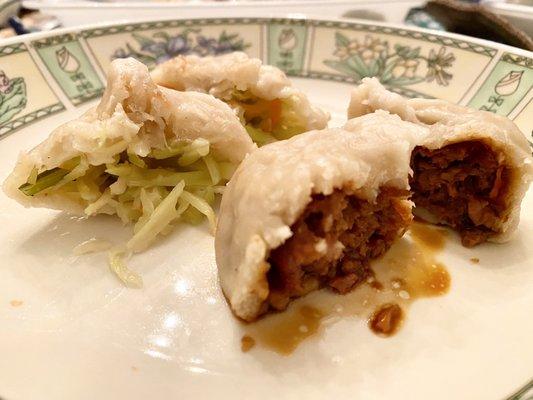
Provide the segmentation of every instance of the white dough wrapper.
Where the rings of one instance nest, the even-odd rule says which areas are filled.
[[[379,110],[383,110],[399,116],[404,120],[428,127],[430,134],[418,144],[431,150],[438,149],[454,143],[477,140],[485,142],[495,151],[505,157],[502,161],[510,167],[513,172],[507,198],[509,209],[506,213],[509,217],[497,227],[501,231],[487,240],[495,242],[507,242],[516,230],[519,222],[521,202],[533,179],[533,159],[531,153],[532,149],[525,136],[514,123],[507,118],[493,113],[465,107],[441,100],[416,98],[410,99],[405,98],[384,88],[376,78],[364,78],[361,84],[352,90],[348,113],[348,118],[354,118]]]
[[[180,56],[160,64],[151,72],[156,83],[163,86],[182,91],[197,91],[211,94],[216,97],[224,99],[235,89],[242,91],[249,91],[256,96],[266,100],[283,99],[291,97],[296,100],[298,111],[307,122],[307,130],[322,129],[326,127],[329,119],[329,114],[312,105],[304,94],[293,86],[283,71],[273,66],[265,65],[258,58],[251,58],[243,52],[235,52],[224,55],[201,57],[196,55]]]
[[[235,314],[246,321],[256,318],[269,293],[267,273],[270,267],[267,261],[270,251],[284,243],[293,233],[290,228],[312,199],[313,194],[330,194],[336,189],[347,188],[355,191],[360,198],[374,202],[383,185],[408,190],[409,161],[412,148],[428,133],[426,128],[404,121],[385,112],[379,112],[353,120],[343,128],[307,132],[285,141],[273,143],[258,149],[243,161],[228,184],[221,203],[215,241],[216,256],[221,286]]]
[[[66,161],[81,155],[85,155],[90,165],[98,165],[113,162],[113,156],[125,151],[144,157],[153,149],[163,149],[171,139],[187,141],[202,138],[208,140],[213,153],[220,159],[237,164],[256,147],[229,106],[210,95],[193,92],[179,92],[155,85],[146,66],[132,58],[114,60],[109,71],[106,89],[99,104],[78,118],[56,128],[46,140],[28,152],[21,153],[13,171],[4,182],[3,189],[7,195],[27,207],[45,207],[83,214],[83,205],[64,196],[49,193],[45,195],[26,196],[18,188],[26,182],[33,169],[49,170],[59,166]]]

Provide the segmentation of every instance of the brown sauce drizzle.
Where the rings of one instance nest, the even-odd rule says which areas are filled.
[[[291,307],[283,313],[274,314],[255,323],[251,327],[249,331],[253,336],[249,334],[243,336],[243,339],[247,336],[254,339],[262,345],[282,355],[289,355],[297,348],[300,343],[309,337],[315,335],[321,326],[321,321],[325,314],[317,308],[307,305],[303,305],[296,307]]]
[[[241,348],[242,352],[247,352],[252,349],[255,345],[255,339],[248,335],[244,335],[241,339]]]
[[[434,227],[425,223],[417,221],[414,221],[410,227],[411,237],[419,244],[425,247],[429,250],[434,252],[442,250],[444,248],[448,232],[446,229]]]
[[[316,291],[292,302],[286,311],[268,315],[258,321],[245,325],[241,345],[242,352],[246,352],[259,346],[287,357],[304,341],[317,336],[326,327],[343,318],[350,317],[358,317],[367,320],[369,328],[379,336],[388,337],[397,332],[401,327],[410,304],[416,299],[443,295],[449,291],[451,279],[444,265],[435,259],[435,255],[444,248],[448,233],[445,229],[414,221],[410,229],[410,239],[405,237],[396,242],[387,253],[373,264],[374,276],[369,278],[366,284],[345,295],[338,295],[326,290]]]
[[[19,300],[11,300],[10,303],[11,306],[14,307],[19,307],[23,305],[23,301]]]
[[[403,320],[403,312],[401,307],[395,303],[390,304],[386,304],[377,309],[370,318],[368,323],[371,330],[378,335],[386,337],[393,335],[399,328]]]

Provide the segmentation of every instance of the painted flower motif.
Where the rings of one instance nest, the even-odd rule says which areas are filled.
[[[192,50],[193,53],[203,56],[208,55],[216,55],[223,54],[234,51],[234,45],[231,41],[226,38],[217,40],[213,38],[207,38],[201,35],[196,38],[197,45]]]
[[[334,70],[355,80],[360,80],[366,77],[377,77],[384,84],[391,86],[408,86],[426,81],[435,83],[445,87],[454,76],[448,70],[454,65],[455,55],[447,52],[444,46],[437,50],[431,49],[427,56],[422,53],[423,49],[419,46],[413,46],[400,43],[389,44],[389,42],[381,40],[370,34],[365,36],[364,41],[360,43],[356,40],[351,40],[339,30],[335,35],[335,48],[333,55],[338,59],[324,60],[324,64]],[[427,74],[420,73],[421,65]]]
[[[348,58],[350,54],[349,55],[348,48],[346,47],[337,47],[334,52],[334,56],[338,57],[339,59],[344,60]]]
[[[112,59],[130,57],[134,57],[151,67],[155,65],[166,61],[179,55],[198,54],[203,56],[220,54],[235,51],[242,51],[250,46],[239,38],[237,34],[227,34],[224,30],[218,38],[209,38],[199,34],[200,30],[192,29],[187,29],[176,35],[172,36],[163,31],[153,33],[150,37],[135,33],[131,35],[137,43],[139,48],[127,42],[124,47],[116,49],[112,55]]]
[[[366,35],[364,42],[358,49],[360,53],[361,57],[364,61],[367,61],[378,58],[381,54],[383,52],[387,49],[387,43],[379,40],[379,38],[373,38],[369,35]]]
[[[56,51],[56,59],[60,68],[67,73],[74,73],[78,71],[80,67],[80,64],[77,58],[73,54],[69,52],[65,46],[64,46]]]
[[[164,41],[154,41],[150,43],[146,43],[141,46],[141,51],[149,53],[154,55],[156,60],[157,64],[164,62],[178,55],[182,55],[190,53],[191,48],[186,37],[183,35],[177,35],[168,38],[168,40]]]
[[[416,73],[419,63],[419,61],[412,59],[400,59],[396,64],[392,70],[392,74],[394,78],[398,78],[402,77],[411,78],[415,77]]]
[[[346,46],[337,46],[334,52],[334,55],[338,57],[342,60],[344,60],[353,55],[357,53],[361,47],[357,39],[353,39],[353,40],[348,41]]]
[[[455,55],[452,53],[446,53],[446,49],[443,45],[437,53],[431,48],[427,61],[428,73],[427,71],[426,80],[429,82],[436,81],[440,85],[447,86],[453,75],[449,73],[446,69],[451,67],[455,59]]]
[[[511,95],[516,92],[520,84],[523,73],[523,71],[511,71],[501,79],[496,85],[495,90],[498,95],[503,96],[507,96]]]
[[[3,70],[0,70],[0,125],[9,121],[16,115],[22,111],[25,107],[27,102],[26,85],[22,77],[9,78]]]
[[[287,52],[294,50],[298,43],[298,39],[293,29],[291,28],[287,28],[289,29],[284,29],[282,30],[278,39],[278,44],[280,48],[281,49]]]
[[[217,46],[217,42],[215,39],[211,38],[207,38],[203,36],[199,36],[197,39],[197,45],[194,50],[195,53],[201,56],[205,56],[210,54],[214,54],[216,50]]]
[[[10,79],[8,78],[3,70],[0,70],[0,93],[4,94],[7,93],[11,90],[12,86]]]

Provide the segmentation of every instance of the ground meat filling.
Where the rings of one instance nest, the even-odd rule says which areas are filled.
[[[391,188],[383,188],[374,204],[343,190],[337,190],[330,195],[314,195],[312,200],[298,219],[290,228],[294,234],[285,243],[271,252],[268,262],[271,266],[268,276],[270,294],[268,301],[270,307],[282,311],[287,305],[291,298],[298,297],[321,287],[328,286],[341,293],[346,293],[365,280],[371,273],[369,261],[382,255],[390,246],[394,240],[403,234],[411,220],[411,210],[403,201],[409,196],[409,192]]]
[[[411,165],[414,174],[411,181],[412,199],[417,207],[421,207],[430,212],[439,222],[450,226],[459,231],[463,245],[470,247],[485,241],[492,235],[498,232],[499,222],[506,218],[505,213],[506,208],[505,200],[510,178],[510,169],[504,165],[503,161],[498,159],[498,154],[482,141],[469,141],[449,145],[436,150],[418,147],[412,152]]]

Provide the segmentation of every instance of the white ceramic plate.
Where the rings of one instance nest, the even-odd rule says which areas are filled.
[[[94,236],[120,243],[131,231],[112,216],[83,220],[45,209],[24,209],[0,193],[0,397],[6,400],[26,399],[278,398],[445,399],[508,399],[530,399],[533,373],[533,279],[531,238],[533,234],[533,192],[525,197],[519,233],[508,245],[483,245],[471,250],[462,247],[451,233],[442,252],[435,257],[446,266],[452,279],[449,294],[414,302],[400,331],[387,340],[371,333],[367,326],[368,308],[351,317],[328,318],[318,333],[303,341],[290,356],[281,355],[260,344],[245,354],[240,349],[242,335],[251,329],[233,318],[217,283],[212,237],[205,226],[180,228],[131,261],[130,267],[144,276],[143,290],[124,289],[107,269],[105,253],[74,257],[72,247]],[[151,65],[179,52],[212,52],[242,49],[288,71],[297,86],[308,93],[313,102],[333,113],[332,127],[343,122],[351,86],[381,57],[393,73],[375,72],[392,89],[403,94],[443,98],[510,116],[530,137],[533,126],[532,54],[487,42],[435,32],[345,21],[243,19],[164,21],[83,28],[8,41],[0,47],[0,180],[13,168],[18,152],[39,143],[56,125],[80,115],[102,93],[104,70],[113,57],[134,54]],[[360,301],[365,288],[345,297],[322,293],[300,301],[321,307],[320,301],[333,302],[345,308]],[[213,39],[208,47],[202,47],[200,37]],[[364,65],[346,61],[359,58]],[[468,261],[479,257],[479,265]],[[351,42],[351,54],[345,54]]]

